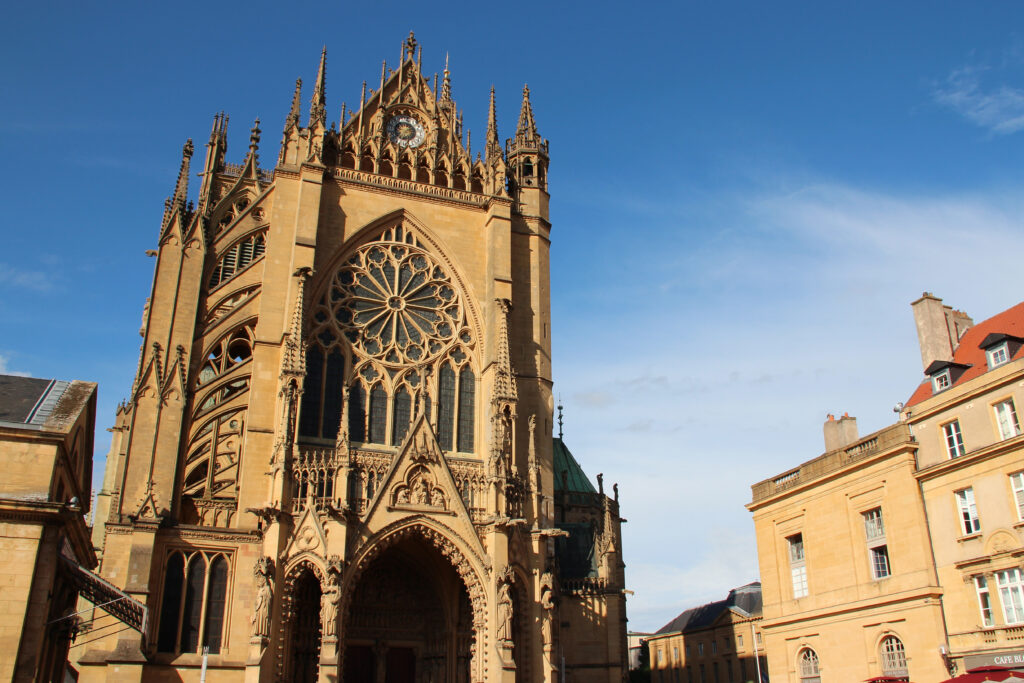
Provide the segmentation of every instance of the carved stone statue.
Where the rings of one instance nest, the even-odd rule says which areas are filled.
[[[265,557],[258,559],[254,569],[254,574],[257,590],[251,622],[252,626],[251,632],[252,638],[265,638],[269,636],[270,632],[271,610],[273,601],[272,574],[272,566],[269,558]]]
[[[541,575],[540,586],[540,602],[542,609],[542,644],[545,651],[551,650],[553,646],[553,631],[554,613],[553,586],[554,582],[552,572],[546,571]]]
[[[324,637],[335,637],[337,634],[338,606],[341,596],[339,582],[339,577],[337,573],[331,572],[328,576],[327,584],[324,588],[321,600],[321,621]]]
[[[513,575],[509,573],[499,581],[497,608],[497,637],[499,641],[512,642],[512,635],[513,605],[511,595],[511,587],[510,585],[513,580]]]
[[[417,505],[422,505],[429,504],[427,486],[424,479],[421,475],[412,485],[411,503]]]
[[[431,498],[430,502],[431,506],[443,508],[444,506],[444,497],[442,491],[439,489],[434,489],[431,494]]]

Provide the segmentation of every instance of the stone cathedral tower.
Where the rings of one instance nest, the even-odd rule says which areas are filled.
[[[329,124],[325,96],[326,51],[321,58],[306,125],[301,124],[301,80],[296,87],[273,169],[260,166],[258,120],[242,164],[225,163],[227,116],[217,115],[202,164],[196,203],[188,201],[193,144],[186,143],[177,186],[163,213],[153,287],[141,331],[144,341],[131,398],[119,408],[105,485],[99,497],[102,577],[149,608],[144,632],[97,633],[77,661],[83,680],[199,680],[203,648],[208,646],[207,680],[375,683],[621,681],[627,671],[619,503],[593,488],[560,439],[553,439],[549,287],[548,142],[539,136],[526,88],[514,137],[500,145],[492,90],[484,150],[473,158],[446,67],[439,87],[421,74],[421,54],[411,33],[396,69],[384,65],[376,89],[363,86],[360,104]]]

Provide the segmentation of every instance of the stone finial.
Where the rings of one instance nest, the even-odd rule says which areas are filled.
[[[254,121],[253,126],[250,131],[250,143],[249,147],[250,153],[253,157],[257,157],[258,148],[260,141],[261,130],[259,126],[261,120],[257,117]]]
[[[293,126],[298,126],[300,113],[302,78],[297,78],[290,111],[286,119],[285,129],[286,131]]]
[[[485,156],[488,162],[492,161],[501,157],[502,153],[500,144],[498,138],[496,120],[495,89],[493,84],[490,91],[490,98],[487,131],[485,137]]]
[[[187,198],[190,160],[194,152],[194,147],[192,139],[190,137],[183,146],[181,166],[180,167],[173,199],[175,203],[184,204]]]
[[[517,389],[514,374],[511,366],[508,335],[508,317],[511,310],[511,302],[507,299],[496,299],[499,310],[499,318],[498,343],[496,363],[496,372],[493,401],[496,404],[515,403],[517,399]]]

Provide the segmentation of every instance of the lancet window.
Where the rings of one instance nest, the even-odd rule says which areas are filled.
[[[212,289],[220,286],[232,279],[254,262],[260,260],[265,252],[266,230],[264,229],[250,234],[232,245],[219,257],[209,279],[209,287]]]
[[[219,653],[222,648],[231,559],[224,552],[210,551],[176,551],[169,553],[165,567],[157,645],[158,651],[173,653],[200,653],[205,645],[211,654]]]
[[[414,232],[397,223],[375,240],[362,245],[337,268],[312,310],[312,321],[300,421],[301,437],[334,441],[343,424],[350,442],[401,447],[414,419],[423,411],[436,427],[442,449],[471,453],[474,448],[476,377],[473,367],[474,339],[468,327],[463,302],[447,269],[421,245]]]

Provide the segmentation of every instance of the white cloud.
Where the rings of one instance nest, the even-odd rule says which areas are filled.
[[[8,355],[0,353],[0,374],[18,376],[30,376],[29,373],[21,371],[16,371],[8,367],[10,360]]]
[[[643,307],[618,306],[606,313],[606,325],[562,320],[554,342],[556,391],[566,391],[565,440],[587,473],[620,483],[627,582],[637,595],[630,599],[630,627],[639,630],[657,629],[685,608],[724,597],[728,590],[757,577],[752,518],[743,506],[750,501],[750,485],[818,455],[824,449],[821,428],[827,412],[853,414],[864,436],[893,422],[893,404],[906,399],[923,377],[910,303],[926,289],[981,320],[1019,302],[1021,293],[1015,279],[1024,245],[1024,193],[1018,188],[975,194],[905,194],[820,181],[733,199],[720,220],[730,231],[729,243],[716,252],[698,240],[716,227],[701,225],[701,235],[673,223],[681,242],[648,254],[644,264],[650,271],[678,273],[678,281],[667,291],[649,287],[641,272],[623,298],[642,302]]]
[[[982,82],[982,74],[988,71],[988,67],[966,66],[952,71],[943,84],[935,88],[933,95],[937,102],[952,109],[977,125],[998,134],[1008,134],[1016,132],[1024,128],[1024,91],[1004,84],[993,87],[986,88]]]
[[[48,273],[40,270],[30,270],[16,267],[0,262],[0,286],[7,285],[14,287],[34,290],[42,292],[52,290],[53,283]]]

